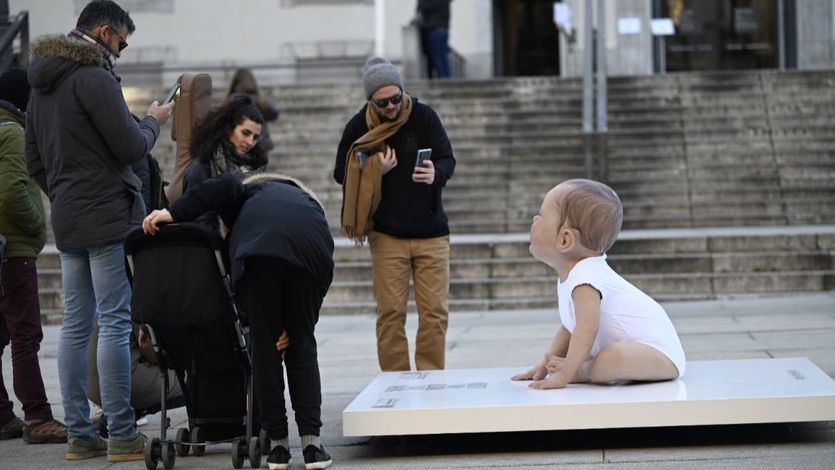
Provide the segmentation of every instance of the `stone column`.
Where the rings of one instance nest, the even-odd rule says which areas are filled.
[[[831,69],[835,63],[833,59],[833,52],[835,45],[833,35],[833,16],[835,12],[834,0],[803,0],[795,2],[797,25],[796,23],[797,39],[797,65],[799,69]]]

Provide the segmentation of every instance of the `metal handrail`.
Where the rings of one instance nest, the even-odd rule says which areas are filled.
[[[358,58],[338,58],[318,59],[310,61],[275,63],[255,63],[251,64],[243,63],[190,64],[165,64],[161,61],[157,62],[141,62],[135,63],[123,62],[118,65],[121,76],[125,73],[146,72],[222,72],[233,71],[239,68],[244,67],[254,70],[278,70],[285,69],[292,70],[298,68],[301,63],[306,67],[330,67],[334,65],[357,66],[362,67],[365,57]],[[392,60],[393,65],[399,65],[403,61],[397,60]]]
[[[20,34],[20,53],[18,57],[18,65],[24,69],[28,66],[29,50],[29,15],[28,11],[21,11],[0,39],[0,57],[4,51],[13,47],[14,39]]]
[[[450,65],[450,73],[452,78],[464,78],[466,75],[466,59],[457,51],[450,46],[448,49],[448,54]]]

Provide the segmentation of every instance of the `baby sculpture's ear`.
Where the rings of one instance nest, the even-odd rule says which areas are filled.
[[[563,253],[571,252],[575,247],[578,242],[577,237],[576,231],[568,227],[564,227],[559,230],[557,237],[557,251]]]

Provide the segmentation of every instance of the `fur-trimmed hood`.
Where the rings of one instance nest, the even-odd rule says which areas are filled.
[[[243,185],[254,185],[272,181],[285,183],[289,182],[306,193],[318,203],[320,207],[323,207],[322,203],[314,191],[297,179],[288,175],[276,173],[259,173],[246,177],[243,181]]]
[[[61,35],[52,35],[40,38],[33,44],[32,53],[32,60],[28,73],[28,79],[32,87],[37,91],[44,94],[49,94],[68,76],[81,66],[92,66],[101,67],[103,59],[102,52],[97,45],[74,39]]]

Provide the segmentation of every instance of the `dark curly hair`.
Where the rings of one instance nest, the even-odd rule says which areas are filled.
[[[207,165],[211,160],[215,149],[232,133],[234,129],[246,119],[263,125],[264,120],[262,115],[249,96],[241,94],[232,95],[226,103],[212,110],[196,124],[190,146],[190,151],[193,158]],[[256,145],[247,153],[251,158],[253,168],[259,168],[265,166],[267,162],[267,157],[260,145]]]

